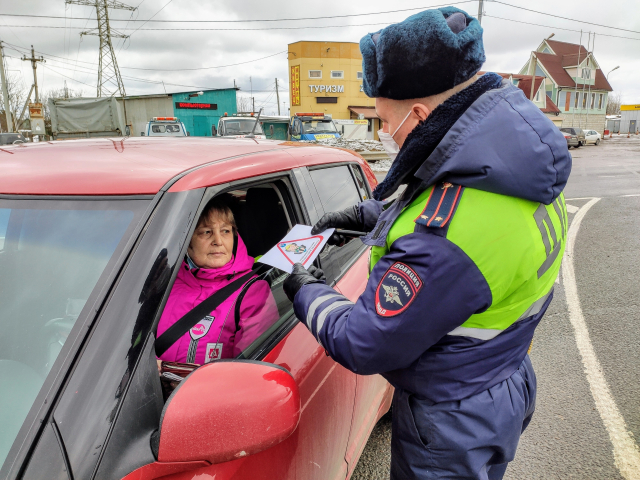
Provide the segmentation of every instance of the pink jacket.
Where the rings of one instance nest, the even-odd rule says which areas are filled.
[[[159,358],[166,361],[183,362],[202,364],[221,358],[234,358],[279,319],[277,307],[268,283],[264,281],[257,281],[250,287],[241,304],[239,330],[235,333],[235,301],[241,290],[240,288],[166,351]],[[225,266],[215,269],[190,270],[186,262],[183,262],[159,323],[158,332],[159,336],[189,311],[218,290],[251,270],[255,260],[248,255],[244,241],[238,236],[238,244],[236,254]],[[233,278],[229,279],[230,274],[234,274]]]

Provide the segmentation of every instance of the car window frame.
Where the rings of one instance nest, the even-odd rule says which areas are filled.
[[[66,341],[43,383],[10,449],[4,462],[0,467],[0,478],[14,479],[19,477],[22,468],[26,465],[32,450],[47,425],[48,420],[54,411],[60,396],[81,350],[93,331],[93,329],[110,297],[111,293],[117,285],[124,266],[135,251],[143,235],[145,227],[151,219],[162,195],[90,196],[12,195],[0,194],[0,199],[26,201],[32,200],[81,202],[86,201],[113,201],[134,200],[149,201],[139,214],[134,214],[130,229],[126,229],[129,236],[125,242],[116,249],[73,326]]]
[[[330,213],[325,210],[310,172],[328,168],[336,168],[342,166],[347,166],[355,189],[361,202],[365,200],[362,195],[353,168],[359,168],[368,194],[369,199],[373,197],[370,186],[362,169],[356,160],[351,162],[340,162],[310,166],[306,168],[309,182],[312,187],[311,189],[315,195],[315,200],[320,210],[324,213]],[[363,254],[368,250],[368,246],[363,244],[352,255],[348,260],[337,265],[329,258],[330,269],[327,273],[328,284],[332,286],[336,285],[340,280]],[[353,239],[352,241],[359,241],[359,239]]]
[[[293,208],[295,219],[308,223],[310,218],[306,210],[304,201],[301,195],[305,187],[299,185],[293,170],[300,169],[292,169],[233,181],[211,186],[206,188],[200,204],[195,214],[191,225],[187,232],[187,239],[191,238],[196,227],[199,218],[207,203],[216,196],[235,190],[248,188],[255,186],[283,181],[291,199],[285,199],[278,190],[279,195],[284,202],[291,201],[291,205],[284,206]],[[298,321],[293,312],[285,319],[279,318],[280,326],[253,348],[249,355],[236,357],[228,360],[244,359],[259,360],[263,358],[297,325]],[[169,295],[177,277],[177,271],[171,279],[157,313],[151,330],[157,333],[157,328],[168,299]],[[189,242],[187,241],[183,247],[182,256],[186,254]],[[317,259],[314,263],[319,266]],[[288,218],[291,212],[287,212]]]

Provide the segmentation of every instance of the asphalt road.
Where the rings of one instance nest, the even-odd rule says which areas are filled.
[[[598,145],[571,150],[574,162],[571,176],[565,191],[569,212],[570,228],[569,239],[575,238],[572,258],[565,257],[552,304],[536,331],[531,357],[538,379],[537,407],[532,422],[521,438],[516,458],[507,469],[505,479],[574,479],[587,480],[640,479],[640,285],[640,173],[640,137],[615,137]],[[358,480],[387,479],[389,474],[391,421],[385,417],[376,426],[352,478]]]

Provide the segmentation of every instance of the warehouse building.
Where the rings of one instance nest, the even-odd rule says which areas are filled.
[[[620,105],[620,114],[619,133],[626,134],[637,134],[640,129],[640,104],[633,105]]]
[[[290,90],[290,115],[307,112],[331,115],[334,120],[367,120],[367,131],[366,138],[378,140],[377,132],[381,127],[380,121],[375,112],[375,100],[366,96],[363,90],[362,69],[362,57],[358,43],[342,42],[299,41],[288,45],[289,80]]]
[[[118,102],[126,118],[126,124],[130,127],[131,136],[140,136],[145,130],[147,122],[154,117],[176,117],[183,122],[190,135],[195,136],[212,136],[213,127],[217,126],[220,117],[226,113],[230,115],[237,113],[236,98],[237,88],[218,89],[161,94],[126,96],[123,101],[122,97],[118,98]]]

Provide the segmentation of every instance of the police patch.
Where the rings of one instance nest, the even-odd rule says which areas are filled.
[[[389,317],[397,315],[403,312],[415,299],[424,284],[418,275],[412,268],[401,262],[395,262],[384,274],[377,288],[375,299],[376,303],[376,312],[383,317]]]

